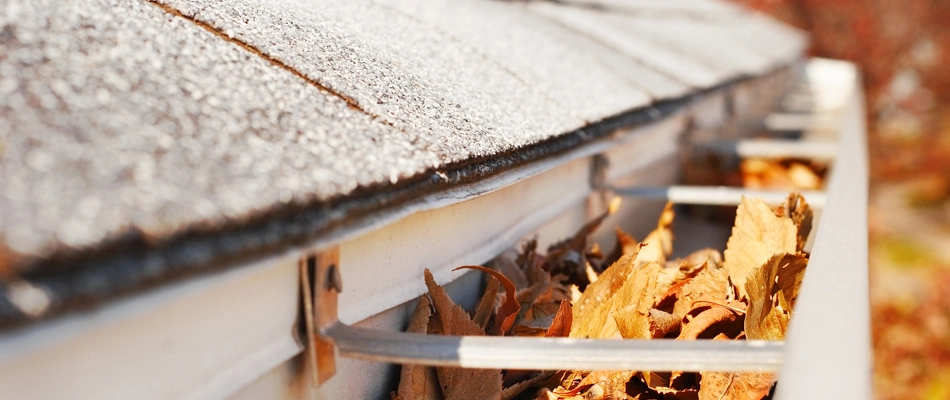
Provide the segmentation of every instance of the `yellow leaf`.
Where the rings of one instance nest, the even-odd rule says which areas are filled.
[[[724,264],[733,283],[737,286],[740,298],[746,298],[745,282],[752,270],[760,266],[775,254],[790,253],[796,252],[797,246],[797,230],[793,222],[790,218],[778,216],[763,200],[756,198],[751,199],[743,197],[741,203],[738,208],[736,220],[724,254]]]
[[[702,372],[700,389],[698,395],[699,400],[760,400],[768,394],[775,379],[774,374],[768,373],[742,372]]]
[[[573,303],[572,312],[574,319],[570,337],[579,338],[591,337],[591,332],[600,331],[607,320],[609,315],[602,314],[598,312],[621,288],[635,269],[634,262],[637,254],[636,249],[631,253],[623,256],[601,274],[597,281],[589,285],[580,297]]]
[[[777,215],[783,216],[791,219],[797,230],[797,242],[796,249],[800,252],[803,250],[812,227],[813,213],[808,204],[800,193],[791,193],[784,204],[780,205],[776,212]]]
[[[650,311],[653,307],[657,299],[656,289],[658,277],[662,270],[659,264],[651,263],[637,269],[609,303],[605,305],[616,325],[622,337],[626,339],[648,339],[652,338],[650,326]]]
[[[676,302],[674,305],[673,314],[681,319],[693,308],[693,303],[701,300],[717,302],[725,302],[731,290],[729,282],[728,274],[724,268],[705,268],[695,277],[683,286]]]
[[[760,267],[753,271],[745,285],[747,291],[749,295],[749,304],[745,321],[745,330],[749,340],[783,340],[791,314],[791,302],[797,295],[807,263],[807,257],[800,254],[791,254],[775,255]]]

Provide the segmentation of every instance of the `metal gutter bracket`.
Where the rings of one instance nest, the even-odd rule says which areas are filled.
[[[596,154],[591,157],[591,168],[589,180],[590,190],[586,203],[588,220],[595,218],[607,210],[613,196],[612,188],[607,184],[607,173],[610,163],[607,157],[602,154]]]
[[[336,346],[333,338],[324,334],[324,330],[337,323],[338,294],[342,289],[342,282],[339,270],[339,247],[331,247],[300,261],[300,276],[303,296],[303,305],[307,338],[306,345],[307,369],[311,371],[313,381],[318,387],[334,376],[336,372]]]

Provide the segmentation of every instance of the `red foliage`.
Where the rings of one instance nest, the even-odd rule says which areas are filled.
[[[950,68],[950,31],[945,26],[950,17],[950,0],[734,0],[769,14],[811,33],[811,54],[815,56],[850,60],[862,68],[869,109],[868,114],[872,148],[872,176],[877,180],[893,180],[915,175],[922,172],[950,176]]]

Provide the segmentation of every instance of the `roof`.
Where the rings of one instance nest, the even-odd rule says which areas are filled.
[[[659,115],[656,111],[708,89],[745,77],[762,75],[800,59],[806,43],[803,35],[764,17],[713,0],[643,1],[588,0],[551,3],[474,0],[414,1],[192,0],[75,0],[62,4],[49,0],[7,0],[0,15],[0,243],[0,325],[22,322],[27,314],[13,299],[15,285],[26,281],[50,294],[52,313],[70,303],[91,302],[196,271],[217,268],[234,259],[308,241],[360,217],[428,193],[481,178],[597,138],[620,125]]]

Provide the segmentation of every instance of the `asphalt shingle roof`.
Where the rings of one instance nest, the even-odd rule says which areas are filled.
[[[481,0],[403,1],[233,0],[3,0],[0,7],[0,278],[8,283],[25,279],[52,292],[54,308],[69,301],[92,300],[245,254],[312,237],[351,218],[440,187],[483,177],[591,138],[611,125],[601,123],[746,76],[761,75],[797,60],[804,52],[805,37],[769,20],[712,0],[626,2],[585,0],[574,3],[510,2]],[[8,299],[10,288],[0,283],[0,324],[23,317]]]

